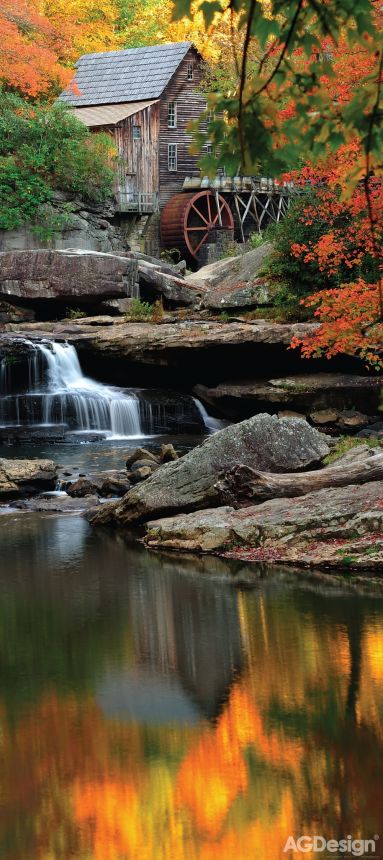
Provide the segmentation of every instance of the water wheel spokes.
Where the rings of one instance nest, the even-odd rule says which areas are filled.
[[[185,234],[186,243],[191,253],[196,256],[199,250],[204,243],[208,241],[209,234],[216,226],[219,221],[222,225],[225,220],[225,226],[231,226],[231,213],[226,202],[223,198],[218,197],[218,206],[216,195],[210,191],[202,192],[195,196],[191,203],[185,219]],[[224,210],[227,218],[222,218]]]
[[[188,193],[180,193],[171,198],[166,205],[161,216],[161,236],[165,247],[177,247],[195,258],[202,245],[209,240],[209,233],[218,227],[234,230],[234,221],[228,202],[220,195],[207,189],[198,192]]]

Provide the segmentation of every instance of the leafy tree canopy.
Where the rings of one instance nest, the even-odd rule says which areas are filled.
[[[41,206],[51,199],[54,189],[63,189],[91,201],[104,201],[111,192],[113,177],[112,159],[113,151],[110,138],[106,135],[93,135],[63,105],[45,106],[32,105],[13,94],[1,93],[0,98],[0,229],[11,229],[37,216]]]
[[[297,182],[310,180],[319,190],[317,200],[307,207],[306,226],[312,229],[304,242],[290,242],[290,258],[301,258],[305,265],[315,265],[323,275],[324,287],[328,278],[340,277],[346,268],[356,278],[346,289],[347,275],[335,292],[320,291],[305,303],[314,308],[320,324],[317,334],[299,344],[305,355],[332,355],[341,352],[358,355],[374,367],[383,366],[383,289],[381,272],[383,264],[383,186],[383,85],[382,9],[372,0],[280,0],[230,0],[228,8],[239,35],[234,40],[234,68],[227,84],[221,76],[217,76],[219,86],[210,99],[210,109],[215,109],[215,116],[209,125],[209,138],[218,149],[219,156],[202,159],[204,168],[213,172],[218,163],[233,172],[258,173],[280,176],[298,168]],[[217,28],[224,14],[216,0],[206,0],[201,7],[207,25]],[[190,14],[190,0],[175,0],[175,17]],[[327,227],[317,235],[317,220],[326,215]],[[197,146],[202,145],[202,135],[196,125]]]

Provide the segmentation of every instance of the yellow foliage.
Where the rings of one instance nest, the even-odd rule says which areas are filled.
[[[124,35],[124,39],[127,45],[150,44],[157,44],[171,42],[192,41],[205,59],[211,62],[217,62],[222,53],[222,39],[226,28],[228,40],[230,32],[229,23],[230,18],[228,11],[220,21],[219,29],[214,29],[214,23],[206,30],[202,13],[200,9],[202,2],[195,2],[192,7],[192,18],[185,17],[175,22],[172,18],[174,7],[172,0],[149,0],[149,2],[140,3],[137,12]],[[222,7],[224,10],[228,3],[222,0]]]
[[[65,63],[73,65],[82,54],[117,49],[122,47],[123,35],[119,33],[117,27],[120,14],[117,0],[37,0],[39,12],[47,17],[66,38],[62,45],[62,58]]]

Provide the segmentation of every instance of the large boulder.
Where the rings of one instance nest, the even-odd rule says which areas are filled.
[[[274,499],[259,505],[236,510],[228,506],[176,516],[147,523],[147,546],[186,552],[213,552],[257,562],[280,563],[318,567],[377,569],[383,568],[383,481],[377,481],[359,486],[353,485],[342,488],[324,489],[293,499]]]
[[[258,248],[231,258],[226,258],[215,263],[209,264],[186,278],[190,285],[204,290],[203,297],[203,305],[213,311],[246,308],[272,304],[273,296],[273,291],[266,278],[259,276],[272,247],[269,243],[265,243]]]
[[[215,483],[220,475],[240,463],[258,469],[273,472],[299,471],[319,463],[329,452],[328,445],[319,432],[308,425],[306,421],[298,419],[282,419],[266,414],[261,414],[239,424],[228,427],[210,437],[202,444],[175,462],[167,463],[159,469],[141,485],[133,489],[118,503],[107,505],[93,516],[92,524],[106,524],[127,525],[174,512],[189,511],[219,505],[220,499]]]
[[[54,300],[62,302],[91,303],[101,299],[116,298],[132,295],[137,278],[137,261],[124,256],[102,253],[74,250],[40,250],[10,251],[0,253],[0,298],[10,300]]]
[[[53,461],[45,459],[21,460],[17,460],[0,458],[0,497],[7,498],[17,495],[41,492],[43,490],[51,490],[55,488],[57,480],[57,466]]]
[[[37,250],[43,247],[54,249],[74,248],[100,252],[124,252],[126,245],[122,230],[115,222],[115,208],[111,200],[100,203],[85,204],[83,200],[74,197],[69,193],[55,190],[51,201],[39,208],[45,224],[50,225],[56,221],[62,223],[60,229],[52,231],[50,236],[44,238],[35,231],[31,223],[25,223],[12,230],[0,230],[0,251],[31,250]]]

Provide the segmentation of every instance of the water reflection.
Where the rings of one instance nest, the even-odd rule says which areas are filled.
[[[279,860],[287,835],[311,832],[338,839],[349,833],[365,839],[380,831],[383,805],[383,633],[381,600],[290,587],[276,577],[270,582],[261,579],[255,591],[239,591],[227,582],[233,572],[222,560],[188,560],[152,555],[117,536],[91,531],[82,519],[17,515],[1,518],[0,623],[0,842],[5,860],[68,860],[217,860]]]

